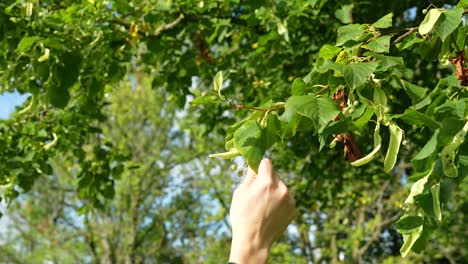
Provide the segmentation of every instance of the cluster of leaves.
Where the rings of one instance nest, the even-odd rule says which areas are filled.
[[[271,88],[276,91],[283,91],[289,77],[302,74],[305,70],[297,70],[290,65],[307,65],[307,54],[313,50],[309,43],[315,40],[325,40],[331,30],[318,28],[311,25],[303,26],[307,20],[317,21],[330,15],[317,16],[325,3],[286,3],[276,6],[269,6],[264,3],[242,4],[238,1],[212,2],[180,1],[107,1],[103,0],[87,1],[28,1],[12,0],[0,2],[0,55],[5,62],[0,65],[0,93],[16,91],[30,96],[24,106],[9,120],[0,120],[2,127],[2,172],[2,198],[11,201],[21,192],[26,192],[37,177],[49,174],[47,160],[52,155],[68,155],[81,161],[79,168],[86,176],[79,188],[91,188],[97,191],[84,190],[83,194],[97,204],[100,198],[111,196],[110,187],[98,187],[97,185],[111,186],[114,179],[108,172],[116,173],[117,177],[120,169],[113,170],[116,163],[123,159],[110,142],[102,142],[100,149],[90,150],[83,147],[93,140],[101,137],[100,125],[107,117],[101,109],[107,104],[106,96],[135,64],[142,65],[142,70],[152,74],[154,88],[165,87],[171,94],[168,99],[177,102],[181,108],[190,94],[191,78],[196,75],[202,81],[209,79],[216,68],[232,68],[236,65],[240,74],[230,76],[237,86],[231,93],[253,83],[260,88]],[[218,116],[224,109],[220,107],[212,111],[200,111],[208,131],[222,120]],[[288,35],[287,28],[316,33],[321,38],[313,38],[302,32],[301,42],[284,50],[284,46],[295,38]],[[258,89],[244,93],[246,98],[264,97],[268,93]],[[92,172],[97,164],[90,164],[92,157],[104,160],[98,174]],[[51,142],[55,144],[46,151],[42,146]],[[33,156],[38,158],[31,162],[22,159]],[[85,160],[83,153],[94,153]],[[274,8],[275,14],[268,12],[268,8]],[[249,39],[249,43],[242,43],[242,39]],[[278,65],[273,72],[270,65]],[[318,6],[313,11],[309,6]],[[289,25],[284,21],[288,16]],[[274,51],[266,55],[264,51]],[[216,55],[211,54],[215,49]]]
[[[433,8],[429,10],[419,27],[410,29],[391,43],[396,34],[391,32],[393,14],[388,14],[372,24],[350,24],[338,28],[336,45],[323,45],[312,70],[306,77],[293,81],[290,96],[279,102],[268,102],[258,107],[233,104],[221,94],[223,75],[218,72],[213,85],[219,99],[235,109],[247,109],[252,112],[244,119],[228,128],[226,138],[226,152],[212,155],[214,157],[231,158],[240,154],[255,171],[266,151],[276,143],[286,142],[300,130],[312,131],[320,143],[320,150],[333,138],[329,147],[335,147],[339,134],[360,136],[374,127],[374,143],[366,156],[353,159],[351,165],[362,166],[379,157],[381,152],[386,149],[384,156],[384,171],[391,174],[398,159],[399,150],[405,134],[405,144],[409,144],[422,131],[429,131],[434,135],[414,157],[410,157],[413,171],[408,181],[413,183],[404,208],[405,213],[397,223],[397,229],[403,235],[404,243],[401,249],[402,256],[406,256],[410,251],[419,252],[424,249],[432,232],[442,220],[443,201],[448,200],[450,184],[460,182],[468,173],[468,148],[463,144],[468,130],[468,103],[464,62],[467,29],[461,23],[464,10],[468,3],[462,1],[452,9]],[[443,66],[450,67],[444,60],[449,60],[454,64],[452,73],[440,79],[433,89],[422,87],[406,80],[413,74],[405,66],[403,55],[406,51],[418,56],[437,56]],[[194,100],[194,104],[212,103],[217,100],[214,95],[205,95]],[[337,93],[345,93],[345,98],[342,106],[335,102]],[[406,91],[406,98],[395,98],[394,92],[400,90]],[[387,145],[383,137],[388,138]],[[381,127],[389,128],[382,131]],[[461,60],[461,66],[456,63]]]
[[[5,177],[2,196],[9,202],[17,196],[20,191],[28,191],[37,176],[51,174],[48,158],[60,153],[73,155],[81,164],[78,183],[83,198],[90,199],[95,206],[102,206],[104,199],[113,197],[113,181],[122,172],[122,165],[118,165],[124,157],[112,151],[112,143],[103,141],[101,145],[90,149],[83,147],[102,132],[98,124],[107,118],[102,112],[105,89],[110,87],[105,85],[121,79],[126,72],[126,67],[121,64],[122,60],[126,61],[130,54],[129,49],[124,49],[128,33],[124,30],[119,36],[114,29],[116,25],[103,22],[112,14],[112,10],[90,1],[85,4],[68,1],[58,4],[53,1],[5,1],[0,4],[0,18],[2,25],[0,32],[0,40],[3,59],[12,62],[0,65],[2,90],[31,94],[23,109],[17,112],[14,119],[2,121],[2,153],[0,159],[7,159],[2,167],[1,175]],[[93,14],[79,24],[75,24],[77,12],[82,14]],[[94,35],[88,35],[84,32],[93,30]],[[17,158],[24,159],[19,162],[13,162]],[[83,43],[87,43],[86,49],[82,49]],[[102,50],[116,50],[110,53]],[[89,57],[96,58],[92,60],[85,60]]]
[[[424,20],[420,11],[411,19],[406,10],[425,7],[425,1],[379,1],[371,4],[337,0],[207,1],[184,0],[178,1],[67,0],[63,1],[12,0],[0,2],[0,55],[5,63],[0,64],[0,92],[16,91],[31,97],[10,120],[0,120],[1,197],[11,201],[20,192],[28,190],[37,177],[51,174],[48,159],[58,155],[70,158],[76,165],[77,184],[82,197],[100,206],[105,197],[112,197],[112,186],[124,168],[121,163],[127,156],[119,153],[115,143],[103,138],[102,125],[109,118],[102,110],[117,83],[136,65],[151,75],[153,88],[165,88],[170,94],[167,99],[183,108],[187,99],[202,95],[216,71],[229,69],[225,84],[219,74],[215,94],[196,99],[193,103],[211,103],[196,110],[201,128],[196,133],[208,140],[220,134],[227,136],[226,145],[229,155],[241,153],[254,168],[262,155],[269,150],[285,158],[275,160],[276,168],[297,172],[297,199],[303,213],[313,207],[335,204],[339,207],[357,204],[344,184],[363,184],[358,190],[379,186],[385,174],[377,172],[374,165],[384,159],[384,169],[391,172],[394,165],[398,168],[413,159],[411,183],[429,176],[417,185],[414,202],[407,205],[407,215],[421,217],[424,221],[408,221],[424,228],[419,237],[424,237],[438,221],[427,212],[431,199],[416,199],[422,195],[434,197],[430,188],[440,182],[440,204],[443,209],[451,186],[456,186],[466,174],[466,144],[461,144],[462,135],[454,137],[464,126],[466,114],[466,98],[464,59],[459,53],[465,48],[466,28],[460,23],[467,1],[450,10],[431,7]],[[337,157],[341,151],[324,147],[338,145],[341,140],[348,158],[361,167],[356,170],[370,175],[368,184],[350,178],[349,166]],[[412,236],[405,241],[414,241],[419,232],[417,228],[404,229],[402,224],[401,232]],[[429,144],[419,157],[415,153],[437,132]],[[366,155],[360,160],[352,138]],[[390,11],[394,12],[375,23],[367,24]],[[329,45],[335,39],[337,27],[350,24],[339,28],[337,44]],[[327,192],[311,193],[317,185]],[[226,130],[240,116],[245,119]],[[455,6],[455,1],[446,1],[446,8]],[[320,225],[323,220],[318,213],[317,222],[307,222]],[[348,98],[334,101],[341,92]],[[438,154],[447,146],[445,159]],[[233,107],[239,111],[235,114],[225,110]],[[374,133],[375,144],[367,144]],[[412,24],[423,20],[420,29]],[[227,104],[210,104],[223,100]],[[400,140],[406,144],[400,151]],[[459,175],[450,180],[446,175]]]

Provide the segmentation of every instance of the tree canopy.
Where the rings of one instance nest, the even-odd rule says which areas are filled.
[[[0,120],[0,197],[9,204],[36,188],[34,184],[67,173],[67,185],[77,189],[78,213],[88,214],[97,208],[115,217],[121,207],[111,199],[132,201],[141,190],[122,190],[138,184],[151,189],[141,197],[165,200],[145,180],[145,174],[159,175],[157,186],[173,186],[177,181],[163,181],[165,173],[190,174],[190,169],[175,171],[159,164],[196,164],[206,174],[212,194],[226,214],[227,187],[217,183],[231,162],[208,165],[208,156],[231,159],[239,155],[255,170],[263,156],[269,156],[295,193],[301,214],[296,221],[296,230],[285,238],[271,254],[285,261],[299,257],[318,262],[364,262],[399,253],[403,256],[433,249],[427,242],[439,236],[443,257],[454,263],[467,257],[467,251],[452,245],[446,236],[464,236],[457,229],[464,219],[459,212],[466,212],[466,177],[468,173],[468,148],[465,140],[468,129],[468,71],[465,64],[468,30],[464,22],[468,1],[409,1],[405,0],[376,2],[320,0],[282,1],[143,1],[71,1],[0,1],[0,92],[18,92],[30,96],[8,120]],[[182,193],[182,203],[188,206],[201,196],[188,190]],[[202,218],[188,208],[187,219],[196,223]],[[298,248],[300,254],[285,254]],[[311,226],[317,229],[310,238]],[[138,177],[129,177],[136,169]],[[57,163],[67,164],[61,170]],[[137,228],[132,239],[138,239]],[[191,234],[183,227],[183,235]],[[227,219],[217,216],[220,223]]]

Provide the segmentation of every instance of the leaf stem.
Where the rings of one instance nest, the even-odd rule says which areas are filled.
[[[326,85],[321,88],[323,89],[320,89],[317,93],[316,91],[315,95],[318,95],[330,87],[327,85]],[[314,85],[314,87],[317,87],[317,85]]]

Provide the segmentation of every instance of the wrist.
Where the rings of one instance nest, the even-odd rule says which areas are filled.
[[[231,246],[231,250],[229,260],[229,262],[233,262],[237,264],[248,264],[253,263],[258,264],[267,263],[268,258],[270,250],[269,246],[263,246],[255,240],[251,240],[239,239],[233,238]]]

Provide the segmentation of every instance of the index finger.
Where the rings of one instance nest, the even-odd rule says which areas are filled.
[[[260,164],[259,166],[258,173],[258,179],[268,183],[273,183],[277,182],[277,176],[274,172],[271,160],[267,159],[263,159]]]

